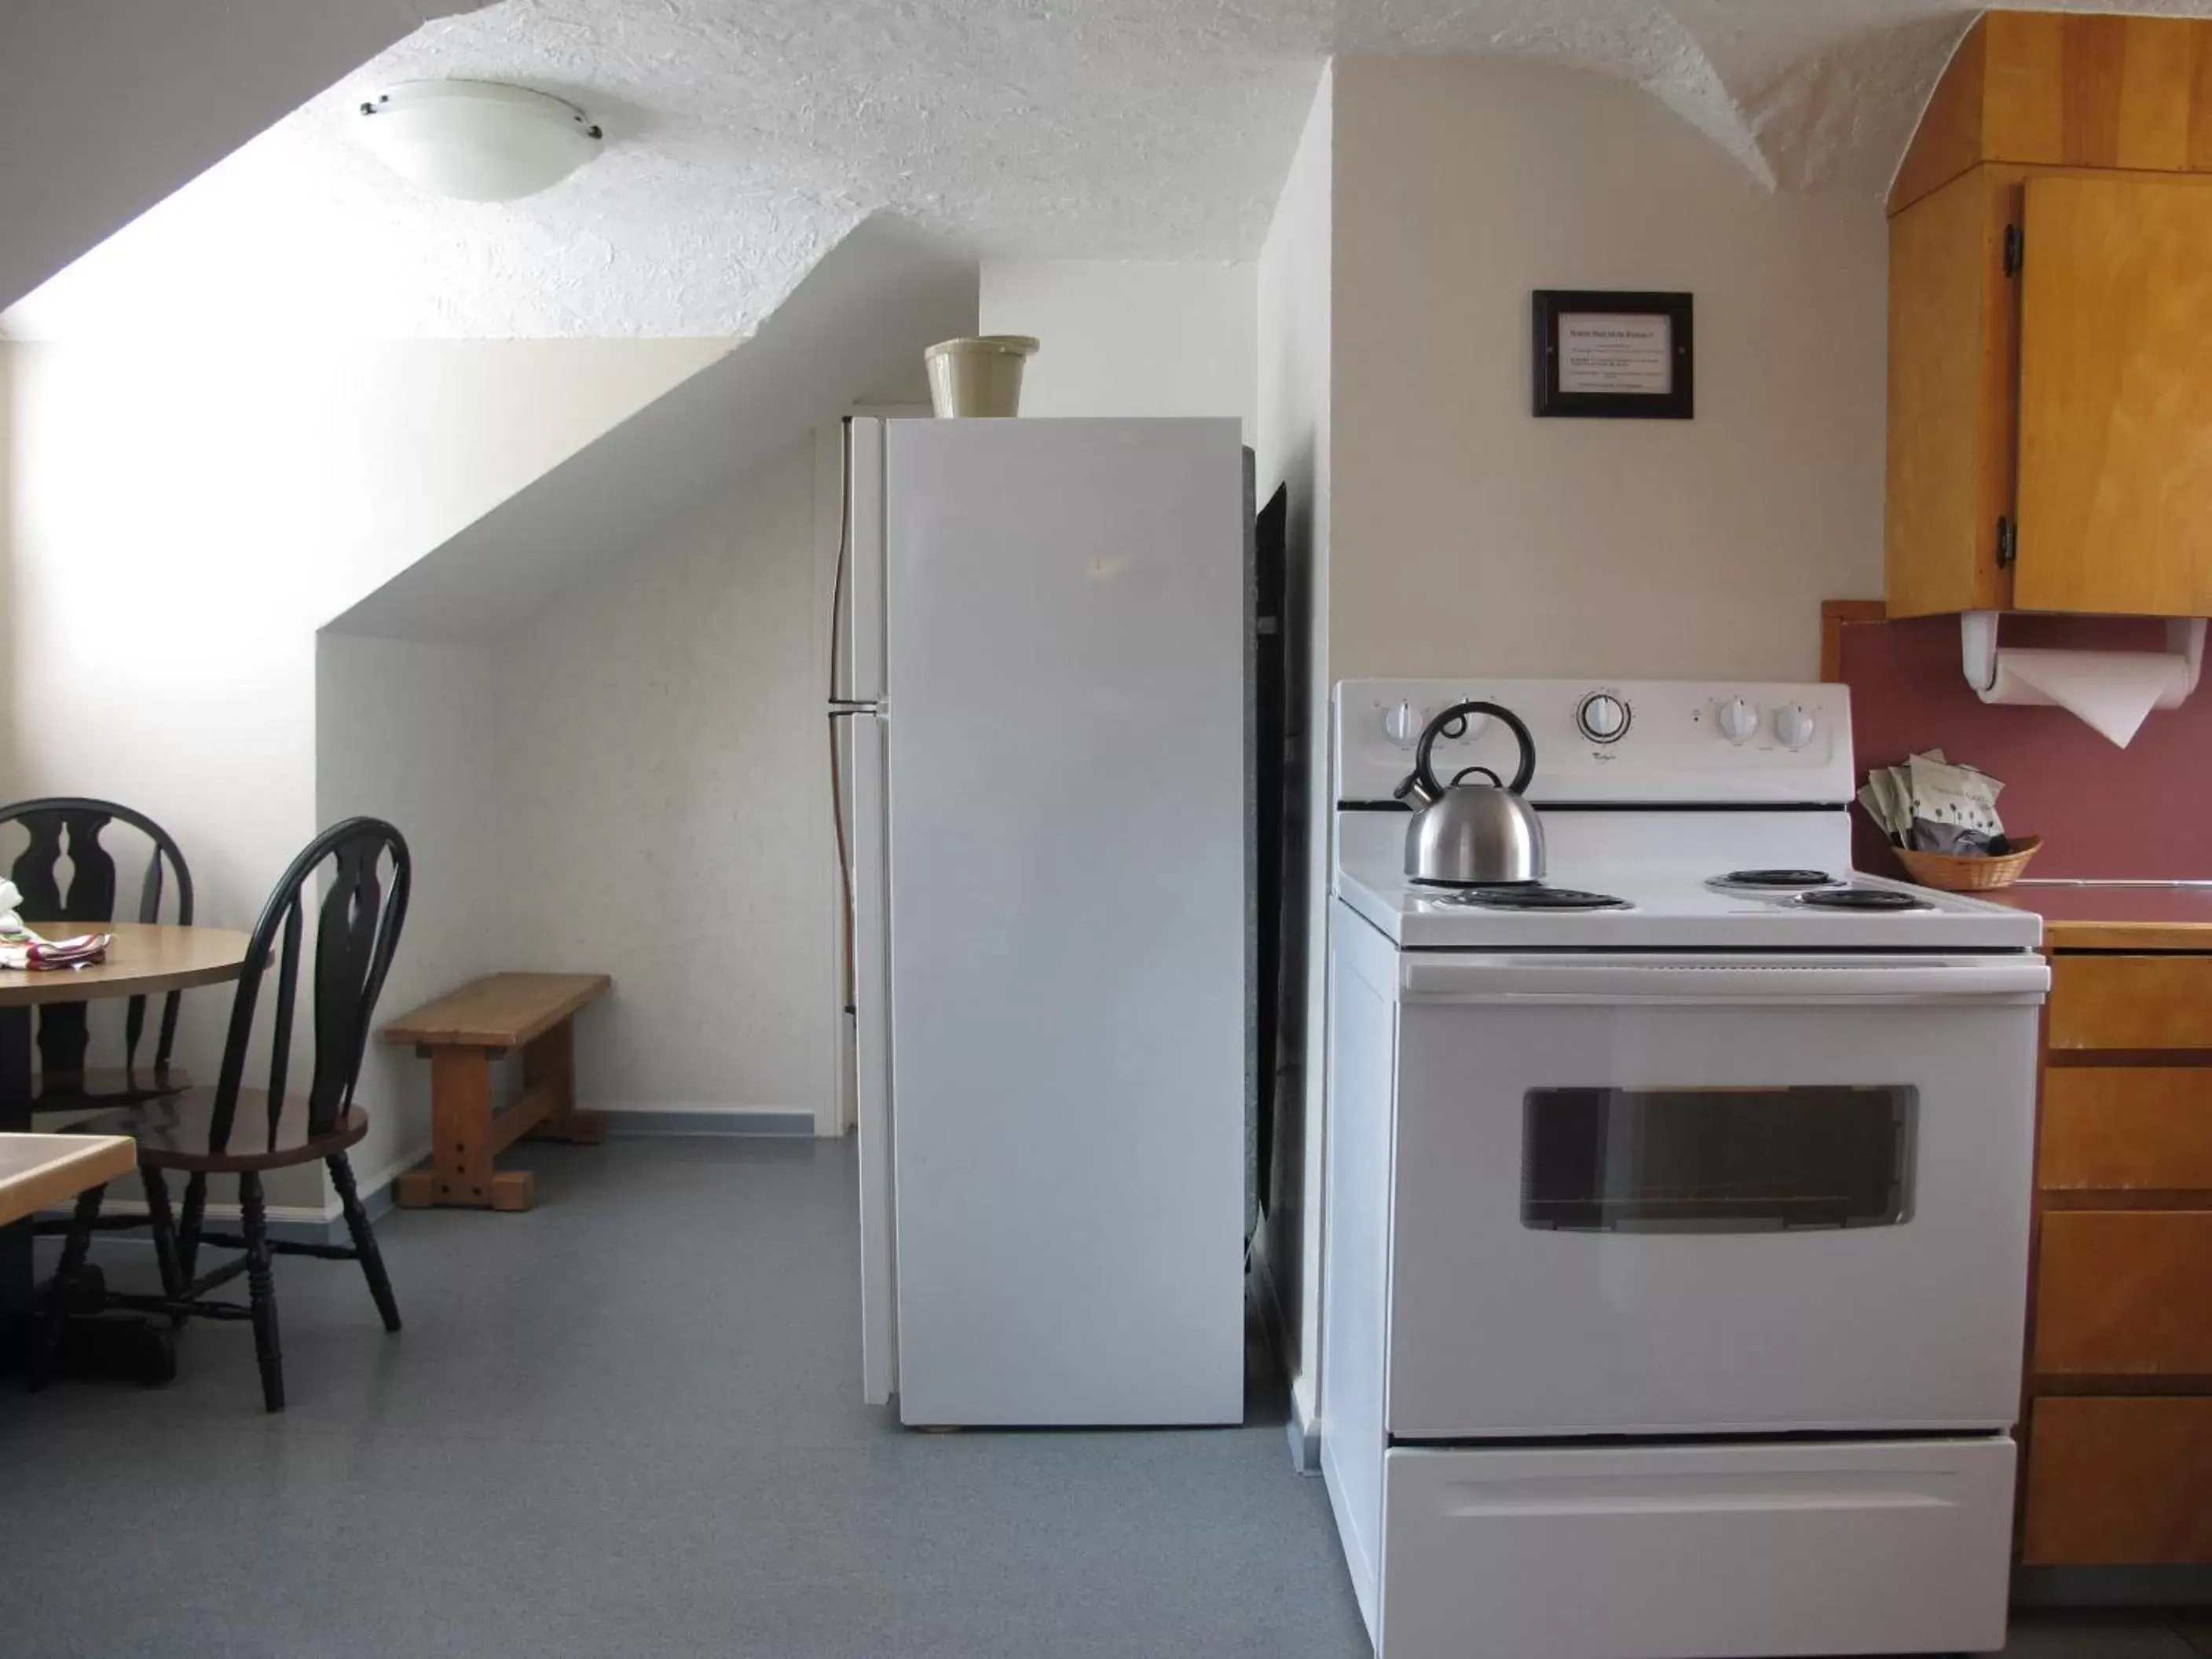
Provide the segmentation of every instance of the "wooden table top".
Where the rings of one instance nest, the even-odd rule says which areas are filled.
[[[90,1188],[131,1173],[137,1166],[136,1144],[130,1137],[31,1133],[0,1133],[0,1224],[12,1224]]]
[[[76,969],[0,970],[0,1008],[131,996],[236,980],[241,975],[250,935],[231,929],[116,922],[112,924],[43,923],[32,919],[27,924],[44,937],[59,939],[102,931],[114,935],[105,963]]]
[[[2189,888],[2067,886],[2039,887],[2022,885],[1972,896],[2039,915],[2045,920],[2046,945],[2054,950],[2161,951],[2212,951],[2212,890]]]

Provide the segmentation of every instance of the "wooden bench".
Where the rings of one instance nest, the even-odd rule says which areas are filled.
[[[601,1116],[574,1109],[573,1018],[611,987],[605,975],[503,973],[475,981],[386,1026],[386,1042],[410,1045],[431,1062],[434,1149],[429,1164],[400,1175],[393,1190],[401,1206],[462,1206],[522,1212],[534,1204],[534,1179],[529,1171],[494,1170],[494,1157],[522,1136],[596,1145],[605,1137]],[[520,1098],[501,1111],[493,1110],[490,1062],[513,1048],[521,1051],[524,1088]]]

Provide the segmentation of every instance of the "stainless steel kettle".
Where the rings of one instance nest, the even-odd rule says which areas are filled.
[[[1540,882],[1545,873],[1545,841],[1540,818],[1522,794],[1534,775],[1535,747],[1525,723],[1504,706],[1473,700],[1453,705],[1439,712],[1425,726],[1419,742],[1413,771],[1395,793],[1414,809],[1406,842],[1406,874],[1416,882],[1456,887]],[[1468,767],[1455,775],[1449,787],[1439,784],[1431,763],[1434,744],[1448,726],[1474,714],[1495,716],[1514,734],[1521,750],[1521,763],[1510,783],[1504,783],[1487,767]],[[1490,780],[1486,785],[1462,781],[1477,772]]]

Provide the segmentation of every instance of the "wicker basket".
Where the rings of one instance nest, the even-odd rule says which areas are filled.
[[[2011,853],[2002,855],[1959,855],[1892,848],[1912,881],[1924,886],[1942,890],[1969,892],[2000,889],[2017,881],[2041,843],[2039,836],[2015,838]]]

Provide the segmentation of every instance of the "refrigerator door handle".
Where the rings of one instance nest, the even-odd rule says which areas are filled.
[[[838,618],[844,668],[842,677],[833,674],[832,702],[869,704],[882,697],[885,678],[884,569],[886,422],[879,418],[855,418],[847,421],[844,432],[843,521],[839,572],[843,614]]]
[[[847,659],[851,636],[847,623],[852,568],[854,439],[850,417],[841,424],[838,439],[840,538],[835,557],[828,614],[828,706],[834,713],[850,706]],[[840,836],[843,835],[843,820],[840,818]]]
[[[864,1397],[870,1405],[887,1404],[898,1385],[893,1104],[891,1097],[886,732],[883,722],[872,714],[856,713],[851,721],[853,767],[853,981],[862,1291]]]

